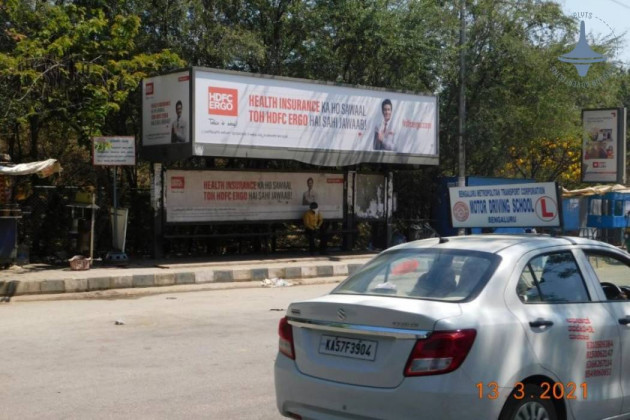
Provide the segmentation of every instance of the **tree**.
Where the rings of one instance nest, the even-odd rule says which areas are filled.
[[[28,153],[31,159],[38,159],[42,156],[59,158],[72,179],[72,166],[88,165],[90,138],[95,135],[108,134],[137,134],[138,129],[125,123],[137,118],[138,109],[131,110],[126,105],[138,91],[139,83],[143,77],[185,65],[179,57],[168,50],[148,54],[137,51],[135,42],[140,26],[140,19],[134,15],[117,15],[107,18],[102,10],[85,8],[72,3],[56,5],[37,1],[32,9],[19,0],[9,0],[2,10],[5,26],[0,42],[0,74],[5,87],[5,111],[0,117],[2,132],[14,143],[12,149],[23,151],[15,157],[18,162]],[[66,152],[75,158],[82,155],[83,159],[64,162]],[[22,145],[21,135],[29,135],[29,145]],[[122,109],[130,113],[121,114]],[[82,175],[86,171],[77,169]]]
[[[613,77],[604,85],[577,89],[562,82],[559,73],[567,77],[576,70],[570,66],[561,66],[557,58],[575,43],[576,22],[562,13],[559,5],[550,2],[485,0],[471,3],[468,26],[467,65],[467,128],[466,133],[467,173],[484,176],[510,176],[532,178],[541,181],[556,180],[573,184],[579,182],[579,163],[581,142],[580,113],[582,108],[590,106],[610,106],[617,103],[618,81]],[[443,123],[441,137],[446,149],[442,166],[446,173],[456,173],[456,160],[457,83],[448,83],[443,96],[441,114]],[[604,72],[614,71],[614,63],[591,68],[593,80]],[[609,52],[613,45],[609,42],[594,47],[601,52]]]

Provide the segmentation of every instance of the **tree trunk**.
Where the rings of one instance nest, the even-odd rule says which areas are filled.
[[[39,160],[38,153],[38,145],[39,123],[39,119],[38,115],[33,115],[29,117],[30,137],[30,155],[33,161]]]

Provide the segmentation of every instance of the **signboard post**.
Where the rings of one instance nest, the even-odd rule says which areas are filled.
[[[109,261],[123,262],[129,260],[125,252],[124,253],[128,209],[121,209],[123,227],[123,231],[119,233],[119,213],[117,195],[117,169],[119,165],[127,165],[132,166],[136,165],[135,138],[132,136],[109,136],[105,137],[93,137],[93,165],[98,166],[113,166],[114,175],[113,178],[113,192],[112,243],[114,250],[108,252],[105,259]]]
[[[556,228],[561,226],[561,205],[556,183],[551,182],[546,183],[536,183],[514,184],[465,187],[449,187],[451,217],[453,228],[466,228],[535,227]]]

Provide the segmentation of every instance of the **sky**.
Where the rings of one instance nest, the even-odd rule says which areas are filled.
[[[587,39],[592,39],[588,34],[590,33],[596,37],[601,38],[611,34],[611,29],[617,37],[623,35],[618,46],[619,47],[614,59],[618,60],[624,64],[626,68],[630,68],[630,0],[556,0],[556,2],[562,6],[566,14],[571,15],[577,12],[590,12],[594,18],[585,19],[585,23],[587,35]]]

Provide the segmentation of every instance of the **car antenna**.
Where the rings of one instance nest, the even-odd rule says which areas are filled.
[[[441,236],[439,238],[439,244],[445,243],[450,241],[448,240],[450,239]]]

